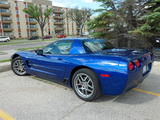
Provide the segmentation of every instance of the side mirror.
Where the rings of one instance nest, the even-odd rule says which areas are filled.
[[[41,49],[37,49],[39,50],[35,50],[36,54],[39,55],[43,55],[43,50]]]

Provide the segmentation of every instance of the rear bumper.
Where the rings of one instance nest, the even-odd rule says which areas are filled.
[[[152,63],[151,63],[147,65],[149,66],[149,68],[147,72],[144,75],[143,73],[143,69],[144,65],[140,68],[135,71],[133,71],[127,74],[125,73],[116,73],[113,77],[109,78],[108,79],[104,78],[101,79],[102,93],[105,95],[119,95],[137,86],[141,83],[142,83],[144,79],[148,76],[152,68]]]
[[[141,67],[140,70],[136,71],[138,72],[131,73],[129,74],[128,79],[127,85],[125,89],[125,91],[127,91],[137,86],[144,81],[144,80],[149,74],[152,68],[152,63],[148,64],[147,64],[149,68],[147,72],[145,73],[143,73],[143,68],[144,66]]]

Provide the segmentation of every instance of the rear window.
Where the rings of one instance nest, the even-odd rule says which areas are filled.
[[[94,41],[95,40],[91,41],[84,41],[83,45],[84,43],[84,47],[86,51],[87,52],[97,52],[108,49],[113,49],[114,48],[112,44],[109,42],[100,40]]]

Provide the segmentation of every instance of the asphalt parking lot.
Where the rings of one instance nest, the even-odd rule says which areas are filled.
[[[11,71],[0,73],[0,120],[60,120],[158,120],[160,117],[160,63],[155,63],[152,71],[149,77],[137,88],[130,91],[125,94],[116,97],[110,96],[104,96],[97,100],[93,102],[88,103],[81,100],[76,96],[72,90],[66,87],[50,82],[43,80],[30,76],[21,77],[14,75]]]

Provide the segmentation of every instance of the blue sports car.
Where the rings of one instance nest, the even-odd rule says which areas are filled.
[[[74,89],[75,92],[78,97],[86,101],[91,101],[96,99],[102,95],[119,95],[130,89],[134,88],[146,78],[148,74],[151,70],[153,61],[153,56],[150,52],[143,50],[119,49],[113,47],[112,44],[106,41],[97,39],[77,38],[65,38],[67,39],[62,39],[54,42],[50,44],[42,49],[31,51],[24,51],[15,53],[12,57],[12,62],[11,66],[14,73],[20,76],[28,74],[34,75],[43,78],[64,84]]]

